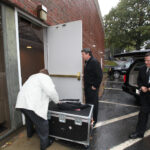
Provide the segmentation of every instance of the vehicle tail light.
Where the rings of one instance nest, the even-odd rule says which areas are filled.
[[[125,84],[126,81],[126,75],[123,76],[124,82]]]

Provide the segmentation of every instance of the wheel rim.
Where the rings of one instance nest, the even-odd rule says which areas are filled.
[[[117,78],[115,79],[119,78],[120,74],[119,72],[114,72],[114,78]]]

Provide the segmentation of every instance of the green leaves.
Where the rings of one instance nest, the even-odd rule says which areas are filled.
[[[129,49],[127,50],[134,49],[140,49],[140,48],[144,42],[145,41],[150,39],[150,0],[121,0],[117,7],[112,9],[109,13],[109,14],[104,17],[105,35],[105,42],[106,48],[112,49],[116,51],[121,51],[124,49]]]

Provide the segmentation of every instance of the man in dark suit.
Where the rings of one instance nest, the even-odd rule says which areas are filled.
[[[102,72],[100,64],[92,55],[92,53],[90,49],[88,48],[86,48],[81,51],[82,53],[82,57],[85,62],[84,69],[84,88],[85,96],[85,100],[87,104],[93,104],[94,106],[93,117],[94,123],[93,125],[94,127],[97,121],[98,109],[98,93],[100,84],[102,80]]]
[[[145,56],[145,66],[140,69],[138,79],[138,85],[141,91],[140,93],[141,105],[140,112],[138,117],[138,121],[136,129],[136,132],[132,133],[129,137],[129,138],[134,139],[139,138],[143,138],[144,134],[145,133],[148,120],[148,116],[150,112],[150,53],[147,53]]]

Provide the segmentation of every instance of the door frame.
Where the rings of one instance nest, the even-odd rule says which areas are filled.
[[[19,87],[21,90],[22,84],[21,68],[20,50],[19,45],[20,45],[19,42],[19,32],[18,17],[20,16],[24,18],[32,23],[36,24],[37,25],[42,27],[43,29],[43,37],[44,53],[44,64],[45,68],[48,68],[48,64],[46,63],[48,60],[48,50],[47,39],[48,41],[47,34],[48,32],[47,31],[49,26],[41,21],[30,15],[17,8],[15,8],[15,16],[16,32],[16,39],[17,49],[17,53],[18,69],[19,83]],[[22,116],[22,121],[24,125],[25,123],[25,119],[23,115]],[[83,90],[82,92],[82,98],[83,96]],[[83,102],[83,97],[82,100]],[[82,75],[82,72],[81,73]]]
[[[42,27],[43,28],[43,32],[44,32],[44,28],[46,28],[49,26],[45,24],[37,19],[26,13],[17,8],[15,8],[15,16],[16,32],[16,37],[17,53],[18,69],[18,74],[19,80],[18,78],[19,82],[19,89],[21,89],[22,85],[22,81],[21,68],[21,64],[20,51],[19,44],[20,46],[19,39],[19,30],[18,17],[20,16],[29,21],[30,21],[30,22]],[[24,126],[25,124],[25,118],[23,114],[22,115],[22,122]],[[44,60],[45,60],[45,54],[44,55]],[[45,65],[45,61],[44,61],[44,65]],[[43,38],[44,40],[44,35]],[[45,53],[45,51],[43,52]]]
[[[17,59],[18,63],[18,68],[19,84],[19,88],[23,87],[22,86],[22,82],[21,69],[21,64],[20,55],[20,51],[19,44],[20,46],[19,41],[19,30],[18,21],[18,17],[20,16],[29,21],[30,21],[30,22],[42,27],[43,28],[43,32],[44,32],[44,28],[46,28],[49,26],[45,24],[41,21],[28,14],[17,8],[15,8],[15,17],[16,31],[16,35],[17,51],[17,55],[18,61]],[[45,54],[44,55],[44,60],[45,58]],[[44,35],[43,38],[44,40]],[[43,52],[45,53],[45,51]]]

